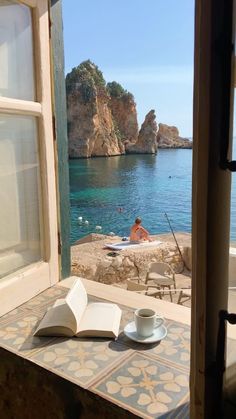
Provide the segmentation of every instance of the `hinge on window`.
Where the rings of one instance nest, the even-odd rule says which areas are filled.
[[[62,246],[61,241],[61,236],[59,231],[58,234],[58,254],[61,255]]]

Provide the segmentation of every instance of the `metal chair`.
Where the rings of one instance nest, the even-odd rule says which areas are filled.
[[[171,286],[173,286],[175,290],[175,294],[176,292],[176,288],[175,273],[170,265],[164,262],[154,262],[149,265],[149,269],[146,276],[145,284],[146,284],[150,281],[156,285],[159,289],[163,289],[163,295],[164,293],[165,288],[169,289],[170,298],[171,302],[173,301],[172,297]]]
[[[177,304],[183,305],[182,304],[190,299],[191,299],[191,289],[183,289],[182,291],[181,289],[179,296]],[[184,298],[186,299],[182,301],[183,298]]]
[[[161,300],[162,298],[161,292],[160,290],[157,286],[153,285],[149,286],[145,284],[142,284],[136,283],[129,279],[127,279],[126,282],[127,286],[127,290],[132,291],[134,291],[145,295],[155,297],[159,297]]]

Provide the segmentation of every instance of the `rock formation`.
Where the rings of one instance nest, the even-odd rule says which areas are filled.
[[[113,81],[113,82],[107,84],[108,92],[110,96],[110,101],[109,105],[112,113],[114,125],[115,125],[117,135],[124,145],[128,143],[136,143],[138,136],[138,126],[136,106],[133,95],[125,90],[123,89],[121,85]]]
[[[138,277],[144,283],[150,262],[159,262],[164,261],[170,264],[176,273],[183,271],[183,263],[179,253],[173,243],[169,242],[164,242],[156,248],[127,249],[121,252],[114,257],[112,256],[112,252],[105,248],[107,240],[102,234],[99,241],[97,237],[94,241],[84,242],[71,247],[71,258],[72,274],[98,282],[109,284],[124,282],[128,278]],[[119,242],[122,238],[110,238],[108,242]],[[185,248],[181,247],[181,252],[185,257]]]
[[[178,129],[174,126],[170,126],[160,123],[159,125],[159,129],[157,134],[157,138],[158,148],[192,148],[192,142],[187,139],[181,137],[180,138]]]
[[[87,158],[95,156],[111,156],[125,154],[156,154],[158,148],[191,148],[193,143],[188,140],[180,137],[177,128],[162,124],[159,124],[159,132],[157,127],[155,111],[151,110],[146,116],[139,132],[138,127],[136,106],[133,95],[127,91],[117,82],[106,83],[101,72],[96,65],[89,60],[82,63],[68,74],[66,78],[67,104],[69,151],[69,158]]]
[[[109,104],[110,97],[107,92],[105,81],[97,66],[96,66],[88,60],[84,62],[70,73],[66,76],[67,102],[68,131],[69,143],[69,156],[73,158],[83,157],[86,158],[93,156],[106,156],[119,155],[124,153],[124,147],[117,137]]]
[[[155,111],[151,110],[146,116],[139,133],[137,142],[134,144],[130,144],[126,145],[126,152],[132,154],[156,154],[158,146],[157,145],[157,127]]]

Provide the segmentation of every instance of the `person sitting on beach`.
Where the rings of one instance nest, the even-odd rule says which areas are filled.
[[[141,226],[142,221],[140,217],[136,217],[134,225],[131,227],[130,236],[130,241],[140,242],[141,241],[151,241],[151,239],[149,235],[149,233],[145,228]]]

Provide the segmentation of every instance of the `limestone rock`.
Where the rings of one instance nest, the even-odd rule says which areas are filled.
[[[169,126],[165,124],[160,123],[159,125],[159,129],[157,134],[157,138],[158,148],[192,148],[192,142],[187,139],[180,137],[179,134],[177,127],[173,126]]]
[[[163,243],[155,248],[147,248],[127,249],[117,253],[115,257],[110,256],[111,252],[105,246],[108,240],[104,239],[100,240],[81,244],[71,247],[72,263],[72,274],[87,278],[88,279],[108,284],[115,284],[125,282],[127,278],[133,278],[137,277],[144,282],[145,280],[149,265],[152,262],[157,262],[164,261],[170,264],[176,272],[180,272],[183,268],[183,263],[179,253],[173,245],[172,243]],[[117,241],[117,239],[112,238],[108,241],[113,242]]]
[[[113,119],[114,124],[116,129],[116,133],[118,137],[124,145],[128,143],[136,143],[138,136],[138,126],[136,104],[133,95],[125,90],[119,83],[114,81],[107,84],[108,92],[110,96],[110,100],[109,105],[112,113]]]
[[[127,144],[126,147],[126,152],[132,154],[156,154],[157,152],[157,127],[155,111],[151,110],[146,116],[139,133],[137,142],[133,145],[134,144]]]
[[[192,254],[191,247],[185,247],[181,250],[183,257],[186,268],[190,271],[192,270]]]
[[[156,121],[155,111],[151,110],[146,116],[140,130],[138,128],[136,104],[133,95],[125,90],[120,84],[114,81],[106,84],[102,74],[98,67],[89,60],[82,63],[68,74],[66,78],[67,106],[69,152],[69,158],[87,158],[95,156],[111,156],[125,154],[156,154],[158,148],[192,148],[192,142],[179,136],[178,128],[160,124],[158,132]]]
[[[69,157],[74,158],[82,157],[86,158],[94,156],[106,156],[119,155],[124,153],[124,147],[119,141],[117,137],[109,104],[110,99],[106,89],[106,84],[102,74],[96,66],[88,60],[84,62],[72,70],[66,77],[67,103],[68,132],[69,146]]]

